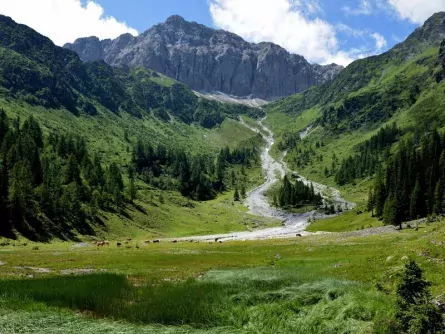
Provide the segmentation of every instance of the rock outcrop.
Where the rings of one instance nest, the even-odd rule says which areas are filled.
[[[178,16],[171,16],[166,22],[154,26],[137,37],[127,34],[122,35],[113,41],[109,39],[100,41],[97,37],[81,38],[70,44],[66,44],[64,47],[77,52],[83,61],[89,62],[102,59],[112,65],[142,66],[162,73],[186,84],[194,90],[208,92],[217,91],[240,97],[253,97],[270,100],[300,92],[312,86],[320,85],[331,80],[341,71],[342,67],[334,64],[325,66],[309,64],[303,56],[291,54],[281,47],[272,43],[251,44],[235,34],[226,31],[212,29],[194,22],[188,22]]]

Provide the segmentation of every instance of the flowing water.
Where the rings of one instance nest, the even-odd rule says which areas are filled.
[[[278,227],[258,230],[250,232],[235,232],[226,234],[192,237],[185,238],[183,239],[202,240],[252,240],[276,238],[287,238],[299,234],[303,236],[311,233],[305,231],[312,217],[323,218],[323,214],[312,211],[304,213],[290,213],[274,207],[270,205],[267,195],[267,191],[277,182],[283,178],[286,173],[291,173],[300,180],[307,184],[312,184],[315,191],[323,195],[324,199],[328,198],[337,207],[339,204],[345,210],[353,208],[355,204],[342,199],[338,190],[307,180],[288,168],[284,160],[286,152],[278,160],[273,158],[270,153],[274,142],[274,136],[271,130],[264,125],[265,118],[257,122],[257,127],[248,126],[241,118],[240,122],[245,126],[262,135],[266,143],[261,153],[261,160],[266,182],[246,194],[247,196],[243,204],[248,208],[250,214],[278,220],[282,221],[282,226]],[[306,137],[311,132],[311,126],[300,134],[302,138]]]

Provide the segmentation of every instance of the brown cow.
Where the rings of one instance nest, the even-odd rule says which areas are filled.
[[[118,242],[117,241],[117,245],[116,243],[117,247],[123,246],[122,245],[122,243]]]
[[[149,244],[150,242],[150,240],[145,240],[144,243]]]

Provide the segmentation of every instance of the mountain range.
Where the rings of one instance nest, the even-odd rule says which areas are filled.
[[[332,80],[344,67],[334,64],[323,66],[309,63],[304,57],[290,53],[278,45],[266,42],[255,44],[249,43],[235,34],[222,30],[216,30],[194,22],[188,22],[179,16],[171,16],[163,23],[158,24],[136,37],[129,34],[124,34],[113,40],[108,39],[100,41],[97,37],[78,38],[73,44],[67,44],[63,47],[77,52],[82,60],[86,62],[102,60],[113,66],[122,65],[139,66],[155,70],[188,85],[191,89],[201,92],[219,92],[240,97],[251,97],[272,100],[303,91],[312,86],[317,86]]]

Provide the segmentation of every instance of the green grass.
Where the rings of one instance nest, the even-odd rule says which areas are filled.
[[[130,242],[129,248],[118,248],[112,244],[109,248],[77,247],[67,243],[40,244],[38,250],[33,250],[34,244],[0,247],[0,267],[0,326],[11,334],[21,324],[38,332],[55,333],[61,328],[74,333],[75,328],[105,330],[116,333],[120,331],[148,332],[152,331],[232,333],[238,331],[252,333],[293,333],[346,332],[363,333],[382,332],[391,325],[393,314],[393,293],[397,275],[404,262],[403,257],[408,256],[419,262],[433,286],[433,296],[440,294],[445,287],[442,277],[445,272],[445,265],[440,261],[430,261],[445,256],[445,250],[439,244],[445,241],[443,222],[423,227],[418,231],[407,230],[397,233],[365,238],[324,235],[296,239],[249,242],[230,242],[222,244],[194,243],[147,245],[138,240]],[[61,270],[95,269],[96,274],[67,276],[61,275]],[[40,273],[26,267],[50,269],[50,273]],[[377,282],[384,289],[379,292],[374,286]]]
[[[67,243],[40,244],[37,251],[34,244],[0,247],[0,278],[0,327],[11,333],[21,324],[38,332],[55,333],[61,328],[73,333],[76,328],[136,332],[195,332],[230,333],[238,331],[252,333],[330,333],[347,332],[362,333],[383,332],[392,324],[394,286],[405,256],[415,259],[425,271],[426,278],[433,282],[432,293],[436,297],[445,287],[443,277],[445,266],[442,261],[430,260],[444,258],[445,250],[440,246],[445,240],[443,223],[422,226],[419,231],[407,230],[397,233],[368,237],[345,237],[341,235],[322,235],[295,239],[239,242],[229,242],[221,244],[190,243],[147,245],[140,240],[132,241],[128,247],[118,248],[112,244],[109,248],[77,247]],[[95,274],[67,276],[60,274],[65,269],[94,269]],[[28,267],[46,268],[52,271],[39,273]],[[374,287],[379,282],[382,292]]]
[[[361,211],[356,209],[351,211],[346,212],[331,218],[321,219],[311,223],[306,230],[310,232],[316,232],[320,231],[329,232],[343,232],[347,231],[360,230],[366,228],[374,227],[383,226],[383,223],[377,219],[371,216],[371,213],[358,213]]]

